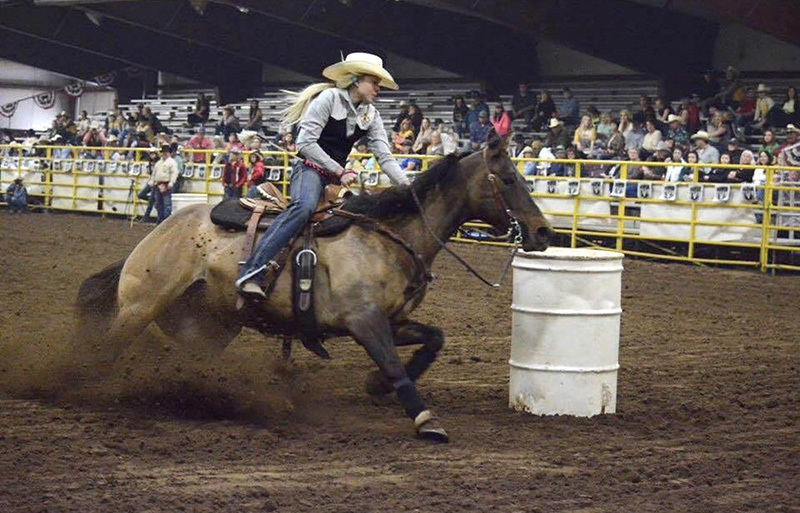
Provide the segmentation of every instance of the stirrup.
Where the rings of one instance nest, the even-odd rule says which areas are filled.
[[[258,284],[253,281],[245,281],[245,282],[237,286],[238,293],[249,299],[255,299],[264,300],[268,297],[263,290]]]

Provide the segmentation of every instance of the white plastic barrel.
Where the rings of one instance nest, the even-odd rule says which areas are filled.
[[[200,203],[201,204],[207,203],[209,195],[200,193],[174,193],[172,196],[172,211],[174,212],[187,206]]]
[[[509,406],[514,409],[540,415],[570,415],[584,417],[615,412],[619,347],[622,253],[586,249],[550,248],[544,252],[519,252],[513,262],[512,342],[510,364]]]

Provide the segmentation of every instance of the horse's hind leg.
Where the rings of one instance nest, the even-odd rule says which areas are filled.
[[[405,366],[405,370],[409,379],[416,381],[429,367],[435,360],[444,343],[444,336],[441,328],[412,321],[407,321],[393,326],[394,342],[395,346],[403,346],[419,344],[423,346],[416,350],[411,358]],[[392,392],[392,386],[379,371],[374,371],[367,377],[366,388],[368,394],[375,396],[388,394]]]

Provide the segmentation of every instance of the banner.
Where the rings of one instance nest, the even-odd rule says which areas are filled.
[[[109,85],[113,83],[115,78],[115,72],[111,72],[106,74],[99,76],[93,78],[92,81],[97,83],[99,85],[104,87]]]
[[[34,96],[34,101],[36,105],[43,109],[48,109],[52,108],[55,103],[55,90],[51,90],[49,91],[40,93]]]
[[[71,97],[78,97],[82,95],[84,90],[84,85],[85,85],[83,81],[78,81],[64,86],[64,91]]]
[[[17,108],[18,102],[13,102],[0,106],[0,115],[9,118],[13,116]]]

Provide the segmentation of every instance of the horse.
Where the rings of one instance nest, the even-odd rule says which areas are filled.
[[[415,426],[417,437],[442,442],[449,440],[440,420],[429,410],[414,384],[435,360],[445,341],[442,329],[410,320],[410,315],[424,298],[431,277],[428,270],[444,244],[466,220],[482,220],[501,233],[517,225],[524,251],[546,250],[553,232],[529,193],[528,186],[507,155],[507,140],[493,134],[484,150],[464,156],[446,156],[408,185],[392,187],[373,195],[356,195],[343,206],[361,214],[366,222],[355,222],[338,235],[315,239],[318,258],[313,299],[320,333],[330,336],[349,336],[362,346],[379,369],[367,378],[367,392],[375,396],[394,392]],[[86,279],[81,288],[77,302],[80,319],[90,322],[102,342],[94,347],[113,361],[133,338],[152,323],[184,344],[193,344],[201,337],[212,338],[220,351],[247,325],[268,335],[293,330],[292,272],[280,273],[267,300],[243,309],[233,285],[245,233],[227,231],[211,222],[209,205],[194,205],[177,211],[146,236],[127,258]],[[395,346],[422,345],[404,366]],[[262,321],[255,327],[246,312],[256,307]]]

